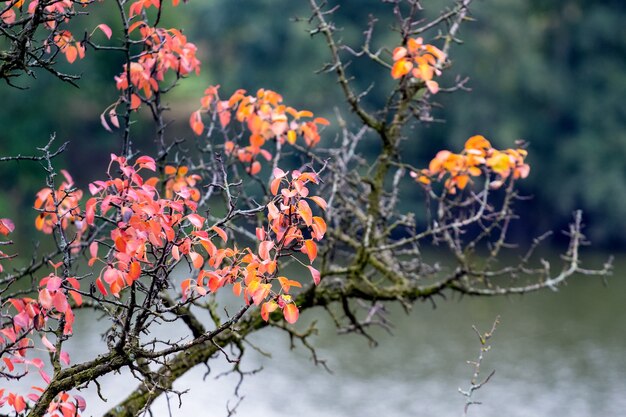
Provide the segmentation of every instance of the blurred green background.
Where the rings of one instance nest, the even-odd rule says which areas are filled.
[[[433,114],[446,122],[420,126],[411,132],[404,156],[415,166],[424,165],[440,148],[458,149],[470,135],[483,134],[499,147],[510,147],[517,138],[529,141],[531,176],[520,185],[524,194],[534,197],[519,204],[524,226],[515,229],[517,239],[527,240],[547,230],[565,228],[576,208],[584,209],[588,234],[597,248],[626,247],[626,71],[626,3],[621,0],[590,1],[576,0],[550,1],[476,0],[471,8],[474,21],[465,23],[459,35],[465,42],[452,48],[453,65],[441,83],[448,86],[457,75],[470,77],[471,92],[436,95],[440,107]],[[309,17],[308,2],[276,0],[195,0],[174,10],[167,9],[165,26],[182,27],[191,41],[197,44],[203,65],[201,75],[187,79],[167,99],[173,108],[171,138],[194,138],[187,124],[189,112],[197,107],[202,92],[207,85],[220,83],[225,96],[240,87],[252,91],[262,87],[277,90],[295,108],[306,108],[332,119],[334,106],[346,110],[332,75],[313,73],[322,66],[328,53],[322,38],[309,36],[307,22],[293,22],[293,16]],[[69,169],[81,187],[102,176],[108,162],[108,153],[120,151],[120,138],[103,130],[98,115],[117,98],[113,76],[121,71],[121,56],[89,50],[87,59],[65,69],[83,74],[78,89],[38,72],[37,79],[17,79],[26,91],[0,85],[3,102],[0,114],[0,155],[31,154],[55,132],[59,142],[71,141],[60,165]],[[33,163],[0,163],[0,214],[14,219],[21,225],[31,225],[36,214],[31,210],[34,193],[43,186],[44,171]],[[345,0],[333,18],[345,43],[358,47],[370,13],[378,17],[375,45],[397,46],[398,38],[388,27],[395,21],[390,6],[377,0]],[[358,89],[374,88],[363,101],[369,109],[379,108],[392,81],[386,70],[357,59],[350,68]],[[104,11],[76,20],[74,29],[92,28],[103,21],[115,28],[114,19],[106,3],[90,6]],[[139,129],[138,145],[143,152],[151,153],[151,132]],[[423,3],[430,16],[452,2],[440,0]]]

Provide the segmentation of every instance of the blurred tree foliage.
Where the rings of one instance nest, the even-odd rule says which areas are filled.
[[[406,150],[420,166],[445,146],[456,150],[469,136],[482,131],[498,147],[507,147],[520,138],[529,142],[531,174],[522,189],[534,199],[523,202],[533,226],[520,232],[530,238],[556,224],[567,224],[572,210],[580,207],[586,212],[590,235],[596,245],[626,245],[626,100],[626,3],[621,0],[588,1],[580,0],[528,0],[480,0],[473,3],[472,16],[476,22],[464,26],[461,36],[465,43],[454,47],[455,66],[448,72],[450,85],[455,75],[469,76],[471,92],[448,100],[445,94],[439,94],[442,109],[434,109],[433,116],[446,119],[409,133]],[[308,18],[308,2],[301,0],[196,0],[179,10],[168,10],[166,15],[172,26],[186,27],[186,33],[197,45],[204,65],[201,76],[185,80],[169,99],[184,111],[173,115],[180,137],[191,137],[185,111],[195,108],[204,86],[219,83],[227,94],[240,87],[252,91],[262,86],[282,92],[293,104],[332,118],[334,107],[343,105],[330,76],[313,72],[323,66],[327,51],[321,39],[311,38],[306,25],[292,21],[294,17]],[[91,50],[87,59],[69,68],[90,79],[75,90],[41,73],[36,80],[22,79],[17,82],[37,92],[25,93],[0,85],[4,101],[0,115],[0,154],[32,153],[33,147],[45,143],[53,131],[61,141],[72,141],[65,157],[68,170],[79,173],[82,186],[106,169],[101,154],[119,150],[117,138],[103,130],[96,116],[117,97],[112,76],[121,71],[120,63]],[[2,186],[12,198],[0,200],[2,215],[30,223],[34,213],[24,209],[32,204],[32,194],[40,187],[44,172],[31,165],[13,166],[0,165]],[[343,0],[335,24],[343,29],[344,43],[359,47],[369,17],[361,11],[377,6],[378,26],[387,27],[395,22],[389,5],[377,0]],[[353,58],[352,73],[362,90],[373,87],[364,100],[373,110],[380,105],[379,84],[391,82],[385,69]],[[424,3],[431,15],[452,2],[440,0]],[[397,46],[398,38],[374,38],[374,46]],[[145,132],[140,148],[150,147],[150,132]],[[93,27],[88,16],[76,24]]]

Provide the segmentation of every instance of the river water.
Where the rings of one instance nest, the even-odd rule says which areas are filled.
[[[491,381],[475,393],[474,399],[483,403],[469,408],[468,416],[481,417],[551,417],[558,415],[573,417],[625,416],[626,410],[626,263],[618,259],[615,273],[606,286],[595,277],[576,277],[557,292],[546,291],[522,296],[494,298],[453,297],[438,301],[436,310],[430,303],[418,303],[408,315],[398,308],[390,309],[390,319],[394,322],[393,336],[375,331],[380,346],[371,349],[364,338],[353,335],[339,335],[323,312],[302,314],[299,323],[304,325],[318,319],[319,335],[312,340],[321,358],[326,359],[333,374],[313,365],[305,348],[290,350],[288,337],[277,330],[261,331],[251,339],[256,346],[273,354],[270,359],[249,348],[242,364],[243,370],[265,369],[244,379],[240,392],[244,398],[237,410],[237,415],[247,417],[327,416],[332,417],[443,417],[463,415],[465,400],[457,389],[468,387],[473,370],[465,361],[475,359],[479,350],[478,340],[471,326],[487,331],[497,315],[500,322],[482,366],[484,375],[496,371]],[[177,398],[170,398],[171,416],[227,416],[226,406],[237,402],[233,393],[237,380],[235,375],[214,378],[228,367],[226,361],[220,357],[205,380],[206,368],[198,367],[177,383],[176,389],[189,391],[179,409]],[[102,393],[109,401],[99,400],[94,385],[81,393],[88,401],[87,415],[99,416],[137,384],[128,373],[105,376],[101,381]],[[102,325],[81,319],[72,342],[72,362],[76,363],[105,350],[99,335]],[[169,416],[167,401],[163,396],[153,408],[154,416]]]

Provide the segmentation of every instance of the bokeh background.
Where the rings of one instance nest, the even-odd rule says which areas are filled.
[[[519,206],[527,214],[523,228],[515,229],[516,239],[529,239],[550,229],[560,230],[570,221],[572,210],[583,208],[590,238],[597,248],[623,248],[626,244],[626,71],[626,3],[620,0],[587,1],[579,0],[546,1],[476,0],[472,9],[473,22],[466,22],[459,36],[465,41],[451,50],[454,65],[447,73],[449,83],[456,76],[469,76],[471,92],[436,96],[442,107],[433,114],[444,122],[425,125],[411,132],[405,155],[416,166],[425,163],[441,148],[457,149],[470,135],[482,133],[499,147],[510,147],[517,138],[528,141],[532,174],[521,186],[523,193],[533,198]],[[201,75],[187,79],[168,97],[174,122],[171,137],[193,137],[187,123],[189,111],[196,108],[202,90],[210,84],[220,84],[225,95],[240,87],[252,91],[262,87],[278,90],[291,105],[333,118],[333,109],[344,105],[332,75],[314,75],[328,55],[322,38],[310,38],[306,22],[293,22],[293,16],[308,17],[308,2],[272,0],[193,1],[183,7],[167,11],[165,25],[179,26],[198,47],[203,65]],[[112,77],[121,71],[121,61],[114,54],[89,51],[88,58],[66,69],[83,74],[78,89],[57,81],[44,73],[37,73],[37,79],[22,78],[16,82],[28,89],[23,91],[0,85],[3,101],[0,117],[0,154],[32,153],[32,148],[44,144],[54,131],[59,141],[71,141],[64,163],[82,185],[100,176],[107,162],[103,155],[119,150],[119,139],[105,131],[99,124],[98,114],[117,97]],[[0,202],[0,211],[22,224],[30,223],[32,195],[41,185],[44,172],[31,164],[5,164],[0,167],[0,184],[5,192]],[[397,38],[388,28],[394,22],[388,6],[377,0],[343,0],[335,20],[345,42],[357,46],[370,13],[377,17],[378,45],[396,46]],[[372,109],[379,107],[391,80],[383,69],[359,60],[352,68],[357,87],[375,86],[364,102]],[[94,4],[99,16],[76,19],[77,31],[104,20],[114,27],[115,17],[101,19],[108,12],[105,4]],[[433,14],[450,2],[442,0],[428,2],[426,14]],[[139,143],[145,152],[151,152],[150,130]]]

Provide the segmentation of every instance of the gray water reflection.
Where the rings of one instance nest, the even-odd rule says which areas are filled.
[[[338,335],[323,314],[306,314],[301,317],[302,324],[319,319],[320,335],[314,340],[321,357],[326,358],[333,371],[332,375],[313,365],[304,349],[290,351],[287,336],[275,330],[261,332],[251,339],[257,346],[272,353],[271,360],[249,349],[242,368],[250,370],[263,366],[263,371],[246,379],[240,389],[245,398],[236,415],[260,417],[307,416],[352,417],[409,416],[424,417],[461,416],[465,399],[457,392],[457,387],[467,387],[472,371],[465,361],[475,357],[479,347],[470,325],[486,329],[498,314],[502,319],[483,367],[485,372],[496,369],[496,376],[475,397],[484,404],[470,409],[469,416],[494,417],[515,417],[564,415],[570,417],[622,416],[626,414],[626,331],[626,279],[621,272],[626,270],[622,264],[618,266],[616,275],[610,279],[608,288],[595,278],[579,277],[557,292],[543,292],[526,296],[494,299],[469,298],[439,301],[435,310],[429,303],[419,303],[408,317],[398,308],[391,312],[395,337],[379,334],[380,346],[371,350],[364,338]],[[237,378],[233,375],[215,379],[228,366],[221,357],[204,381],[205,368],[196,368],[175,386],[180,390],[190,389],[179,409],[177,399],[171,398],[172,416],[226,416],[226,402],[234,402],[233,391]],[[109,400],[107,404],[99,400],[93,387],[83,393],[89,404],[87,415],[99,416],[136,385],[130,374],[109,375],[101,380],[102,392]],[[99,326],[83,321],[75,333],[86,335],[73,341],[73,362],[88,358],[105,348],[99,337]],[[161,397],[153,410],[156,417],[168,415],[166,399]]]

